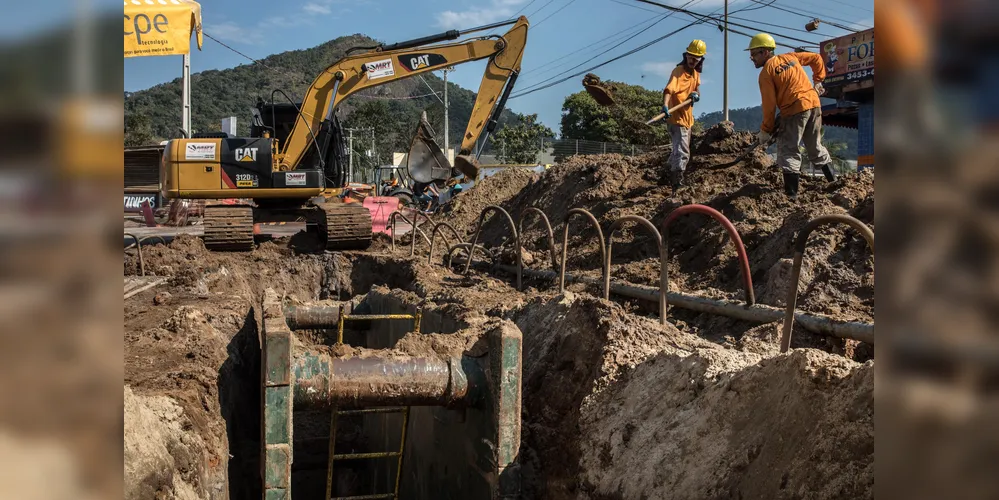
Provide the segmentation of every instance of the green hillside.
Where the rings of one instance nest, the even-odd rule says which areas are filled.
[[[192,75],[192,126],[195,132],[220,130],[222,118],[236,115],[239,135],[248,134],[252,108],[259,98],[269,102],[273,89],[281,89],[298,102],[319,73],[344,55],[349,47],[372,45],[375,40],[363,35],[355,34],[338,38],[313,48],[286,52],[269,56],[261,61],[223,70],[208,70]],[[375,126],[377,162],[391,162],[391,153],[407,150],[422,111],[426,110],[439,141],[443,142],[443,104],[430,93],[428,85],[438,92],[443,90],[443,81],[434,74],[423,74],[426,83],[419,77],[407,78],[352,95],[338,109],[345,126]],[[181,120],[181,79],[129,94],[125,100],[126,133],[136,132],[142,143],[178,137]],[[450,138],[453,146],[460,139],[468,122],[475,99],[474,93],[449,82]],[[500,124],[519,121],[519,115],[505,110]],[[275,97],[278,102],[287,101],[279,92]],[[368,138],[364,150],[370,143],[370,133],[366,133]],[[404,98],[427,95],[413,99]]]
[[[847,146],[844,155],[849,159],[857,159],[857,130],[848,128],[823,125],[824,137],[823,143],[827,145],[838,142],[844,142]],[[748,108],[734,109],[729,109],[729,118],[734,124],[736,129],[753,131],[758,130],[762,119],[762,110],[760,106]],[[724,112],[718,111],[710,113],[701,114],[697,119],[703,123],[705,127],[709,127],[722,121]]]

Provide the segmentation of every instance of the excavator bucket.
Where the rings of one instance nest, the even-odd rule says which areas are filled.
[[[452,167],[445,154],[435,140],[433,131],[424,112],[421,117],[420,123],[412,141],[407,160],[407,172],[412,179],[417,182],[427,184],[437,181],[447,181],[451,176]]]
[[[582,82],[585,90],[595,99],[598,104],[605,106],[611,106],[615,104],[613,96],[613,87],[602,82],[599,77],[591,73],[587,73],[584,77]]]
[[[473,155],[460,155],[455,157],[455,168],[463,174],[464,174],[467,179],[473,180],[477,179],[480,167],[478,160]]]

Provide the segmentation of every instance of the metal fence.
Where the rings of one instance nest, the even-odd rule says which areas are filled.
[[[616,154],[631,156],[645,153],[651,150],[655,146],[638,145],[574,139],[557,139],[553,137],[538,138],[537,154],[537,162],[542,164],[560,161],[570,156],[577,155]],[[483,150],[483,155],[494,156],[498,159],[505,156],[502,146],[491,145]]]

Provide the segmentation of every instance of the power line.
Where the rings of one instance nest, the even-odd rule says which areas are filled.
[[[774,5],[771,1],[767,6],[805,18],[810,20],[817,17],[821,18],[826,16],[821,16],[811,11],[808,15],[804,14],[805,10],[797,11],[791,10],[778,5]],[[823,21],[832,26],[851,32],[856,32],[856,29],[848,27],[829,21],[826,19],[820,19]],[[761,0],[751,0],[753,3],[762,4]],[[841,19],[829,17],[828,19],[837,19],[846,22],[853,22],[851,21],[846,21]],[[857,23],[860,26],[866,26]],[[644,0],[637,0],[642,1]]]
[[[800,28],[796,28],[773,23],[769,23],[757,20],[734,16],[733,17],[730,13],[729,18],[731,19],[735,19],[754,23],[763,25],[768,26],[776,27],[809,34],[831,38],[836,37],[833,35],[826,34],[815,31],[811,32]]]
[[[566,4],[561,7],[551,14],[547,16],[540,21],[536,24],[535,23],[535,27],[539,26],[545,21],[558,13],[576,1],[577,0],[570,0]]]
[[[674,14],[674,12],[670,12],[658,19],[650,25],[620,41],[613,46],[603,51],[576,65],[569,69],[547,79],[532,85],[526,87],[522,92],[527,92],[558,78],[559,76],[578,68],[589,62],[614,49],[643,33]],[[692,3],[701,1],[703,0],[689,0],[682,6],[686,7]]]
[[[840,0],[823,0],[825,1],[834,3],[855,9],[862,10],[869,12],[874,13],[874,11],[861,6],[853,5],[847,3]],[[795,0],[799,3],[815,7],[819,7],[824,8],[823,5],[812,2],[808,2],[800,0]]]
[[[656,11],[635,5],[631,3],[627,3],[623,1],[619,0],[609,0],[615,3],[648,12],[653,13],[658,15],[660,12]]]
[[[553,69],[564,66],[572,62],[566,58],[592,47],[608,45],[601,42],[613,39],[610,43],[614,43],[621,34],[628,32],[644,24],[655,20],[655,18],[651,19],[646,19],[629,27],[607,36],[588,45],[582,47],[572,52],[562,55],[538,65],[539,68],[544,68],[540,74],[546,73]],[[534,74],[536,70],[529,70],[524,72],[525,75],[529,73]],[[553,66],[547,66],[557,61],[563,61]],[[657,16],[662,15],[657,13]]]
[[[655,25],[669,17],[671,13],[662,16],[651,24],[619,41],[611,47],[587,59],[564,71],[562,71],[551,77],[540,82],[529,85],[524,88],[526,90],[538,85],[541,85],[559,77],[559,76],[575,69],[618,47],[623,44],[655,26]]]
[[[537,9],[529,15],[527,17],[533,16],[545,8],[549,5],[555,1],[553,0],[548,0],[546,3]]]
[[[443,103],[443,99],[442,99],[437,91],[431,87],[422,74],[418,75],[420,78],[426,85],[437,99],[442,103]]]
[[[202,30],[202,34],[206,37],[212,40],[231,51],[253,62],[261,65],[276,72],[282,74],[286,74],[265,64],[261,61],[253,58],[235,49],[214,37]]]
[[[660,3],[650,0],[636,0],[639,2],[655,5],[674,12],[681,12],[693,18],[702,20],[707,19],[713,20],[718,27],[722,28],[720,23],[725,20],[714,15],[706,15],[687,10],[681,7],[679,8]],[[773,32],[782,38],[812,45],[818,45],[819,42],[797,38],[779,33]],[[758,28],[728,21],[729,25],[752,30],[756,30]],[[759,4],[759,0],[751,0]],[[730,29],[728,31],[734,31]]]
[[[811,2],[800,0],[795,0],[796,5],[798,3],[809,6],[812,10],[819,9],[825,10],[829,8],[824,5],[818,4]],[[829,16],[830,18],[839,20],[845,22],[853,22],[848,20],[839,18],[836,18]]]
[[[528,7],[533,4],[537,0],[531,0],[531,1],[516,11],[510,18],[513,19],[517,19],[520,13],[524,11]],[[485,36],[491,36],[496,33],[495,28],[487,32]]]
[[[558,78],[559,76],[582,66],[596,58],[616,48],[643,33],[653,27],[660,22],[666,19],[670,15],[666,15],[659,19],[654,23],[631,35],[622,40],[611,47],[585,60],[566,70],[535,84],[527,86],[524,90],[529,90],[536,86],[543,85],[546,83]]]
[[[433,96],[437,96],[436,92],[433,93],[414,96],[393,97],[383,96],[366,95],[362,94],[355,94],[356,96],[361,97],[376,99],[395,100],[406,100],[423,98]]]
[[[562,79],[534,89],[524,91],[510,97],[511,99],[521,97],[556,85],[568,80],[582,75],[645,49],[692,26],[703,23],[703,21],[694,21],[684,26],[634,49],[577,73],[566,77]]]

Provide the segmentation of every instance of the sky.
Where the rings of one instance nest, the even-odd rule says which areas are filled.
[[[268,0],[202,0],[204,32],[224,42],[231,50],[206,37],[202,51],[192,53],[192,72],[233,67],[280,52],[310,48],[340,36],[360,33],[388,43],[422,37],[451,29],[466,29],[526,14],[531,24],[521,72],[513,95],[554,76],[562,78],[584,70],[692,23],[693,19],[680,12],[664,18],[667,10],[635,0],[350,0],[285,0],[279,3]],[[856,29],[873,27],[873,0],[729,0],[730,22],[744,25],[729,28],[751,34],[771,30],[778,42],[819,52],[819,43],[850,32],[823,22],[814,33],[803,32],[805,24],[813,17]],[[723,34],[716,25],[700,24],[684,29],[641,51],[591,71],[602,79],[620,81],[660,91],[665,85],[667,77],[691,39],[704,39],[708,48],[701,85],[702,100],[695,106],[695,115],[723,109]],[[729,31],[729,109],[759,106],[758,74],[745,51],[750,37]],[[558,133],[563,99],[568,95],[582,90],[581,75],[554,86],[509,100],[507,107],[519,113],[538,114],[540,121]],[[124,90],[139,90],[180,77],[182,67],[181,56],[129,58],[124,61]],[[450,81],[475,92],[485,67],[484,61],[459,65],[448,76]],[[724,0],[658,0],[663,3],[705,14],[723,14]],[[814,43],[808,45],[785,37],[789,36]]]

